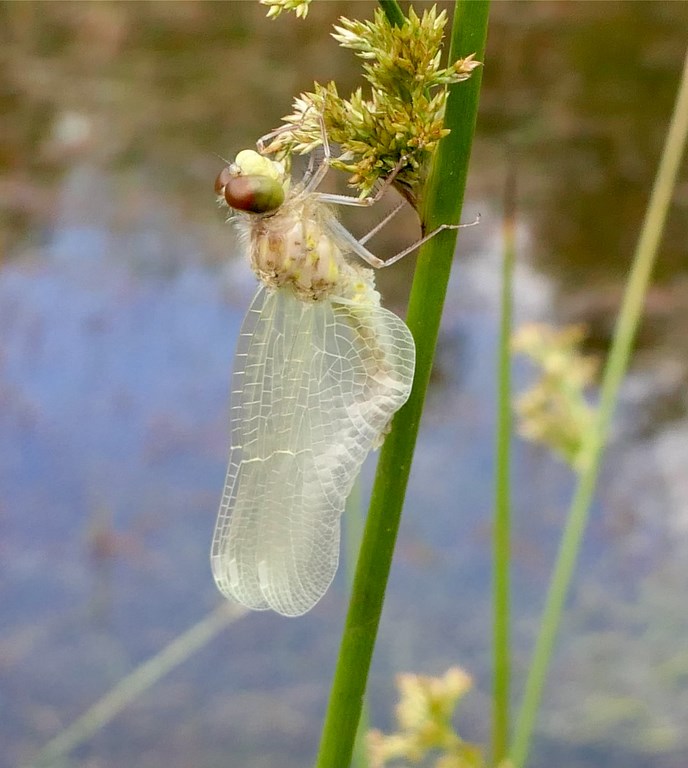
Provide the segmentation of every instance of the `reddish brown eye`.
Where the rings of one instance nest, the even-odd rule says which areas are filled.
[[[249,213],[261,214],[275,211],[281,206],[284,200],[284,190],[282,186],[277,180],[261,175],[231,176],[224,185],[224,196],[227,203],[231,208]]]
[[[229,167],[224,167],[216,177],[214,187],[216,195],[220,196],[223,195],[225,187],[228,182],[232,177]]]

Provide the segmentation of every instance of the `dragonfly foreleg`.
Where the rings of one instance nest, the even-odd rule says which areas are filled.
[[[256,146],[258,153],[262,155],[271,154],[272,150],[269,147],[270,142],[275,138],[285,133],[292,132],[295,126],[291,124],[285,124],[276,129],[273,130],[257,139]]]
[[[326,203],[356,207],[369,207],[380,201],[399,173],[408,163],[408,157],[402,156],[390,173],[383,181],[377,190],[374,195],[362,198],[339,194],[322,193],[318,195],[319,199]]]

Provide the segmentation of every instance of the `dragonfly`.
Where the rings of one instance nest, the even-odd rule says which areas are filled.
[[[330,166],[329,145],[323,140],[324,156],[317,168],[312,161],[302,181],[293,183],[284,165],[259,151],[272,133],[258,141],[258,151],[245,149],[218,174],[214,190],[227,205],[260,285],[241,327],[232,376],[230,415],[231,444],[228,470],[211,549],[211,564],[215,582],[223,595],[257,611],[270,609],[285,616],[300,616],[314,607],[330,586],[339,563],[340,517],[367,454],[382,443],[395,413],[408,399],[413,381],[415,357],[414,339],[404,322],[381,304],[372,269],[393,264],[439,230],[383,262],[365,244],[398,211],[397,207],[367,236],[358,239],[334,216],[333,205],[369,206],[378,201],[390,182],[389,178],[375,196],[362,199],[318,191]],[[350,258],[358,255],[368,266]]]

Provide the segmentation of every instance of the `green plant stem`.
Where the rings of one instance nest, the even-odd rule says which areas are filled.
[[[392,26],[400,27],[404,24],[405,17],[397,1],[398,0],[378,0],[378,3],[383,10],[388,20]]]
[[[509,705],[511,672],[510,649],[510,455],[511,429],[511,361],[510,344],[512,329],[513,304],[512,291],[515,250],[515,168],[509,170],[505,192],[505,203],[503,232],[504,242],[500,329],[498,356],[498,389],[497,422],[493,559],[493,701],[492,744],[493,763],[497,765],[507,756],[509,733]]]
[[[127,706],[172,670],[209,642],[223,629],[246,614],[248,610],[237,604],[223,602],[220,606],[176,638],[153,657],[140,665],[122,679],[105,695],[69,726],[44,746],[27,768],[37,768],[54,764],[108,723]]]
[[[674,112],[636,250],[602,383],[599,411],[594,424],[584,442],[582,467],[554,569],[516,727],[511,755],[515,768],[522,768],[528,756],[532,734],[565,600],[570,584],[587,520],[601,461],[601,457],[616,403],[619,388],[628,366],[636,331],[681,161],[688,135],[688,52]]]
[[[445,231],[425,244],[420,251],[409,302],[407,321],[416,341],[417,357],[413,390],[407,403],[398,413],[381,452],[346,621],[316,764],[317,768],[345,768],[349,766],[374,646],[423,404],[429,380],[445,295],[455,248],[456,231]],[[433,173],[428,183],[425,223],[429,230],[442,222],[455,223],[459,221],[477,112],[481,73],[479,68],[469,80],[450,89],[445,122],[452,132],[439,146]],[[479,60],[484,60],[489,3],[485,0],[457,0],[455,9],[450,56],[451,61],[474,52]]]
[[[362,504],[361,481],[360,476],[356,481],[352,490],[346,502],[344,517],[344,542],[346,581],[350,588],[353,584],[356,566],[356,561],[363,533],[364,519]],[[366,749],[366,737],[369,721],[367,704],[364,700],[360,717],[353,751],[351,764],[352,768],[365,768],[368,764]]]

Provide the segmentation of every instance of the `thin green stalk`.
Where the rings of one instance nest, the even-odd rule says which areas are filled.
[[[550,586],[517,723],[511,755],[515,768],[522,768],[528,756],[532,734],[565,600],[570,584],[585,527],[601,461],[602,451],[608,435],[620,385],[627,369],[638,322],[642,312],[644,300],[668,211],[676,179],[688,136],[688,52],[674,112],[640,236],[603,378],[598,416],[594,426],[586,437],[583,449],[585,458],[571,506]]]
[[[390,24],[394,26],[401,27],[403,24],[405,17],[397,1],[398,0],[378,0],[379,5],[383,10]]]
[[[211,641],[220,631],[247,613],[246,609],[239,605],[224,603],[176,638],[153,657],[140,665],[122,679],[105,695],[69,726],[46,744],[31,762],[29,768],[37,768],[53,764],[89,738],[110,721],[127,706],[174,668],[188,659],[191,655]]]
[[[408,402],[396,415],[392,431],[386,439],[380,457],[341,645],[316,764],[317,768],[343,768],[349,766],[399,524],[417,433],[430,374],[456,239],[456,231],[444,231],[420,249],[406,319],[416,341],[417,356],[414,386]],[[450,89],[445,121],[452,133],[440,143],[432,176],[428,183],[425,223],[428,231],[443,222],[456,223],[460,217],[471,146],[476,121],[481,72],[479,68],[468,81]],[[451,61],[474,52],[479,60],[484,60],[489,3],[485,0],[456,0],[450,55]]]
[[[511,671],[510,648],[510,497],[511,393],[511,364],[510,343],[512,328],[513,302],[512,291],[515,248],[515,172],[512,168],[507,179],[503,230],[504,244],[499,348],[498,353],[498,388],[493,555],[493,696],[492,751],[493,764],[497,765],[507,756],[509,735],[509,706]]]
[[[359,550],[364,528],[364,516],[362,506],[361,481],[359,476],[356,481],[351,493],[347,499],[344,516],[344,529],[345,539],[344,544],[346,581],[350,588],[353,584],[356,566],[357,555]],[[366,751],[366,737],[369,721],[367,704],[364,700],[352,756],[351,768],[367,768],[368,763]]]

